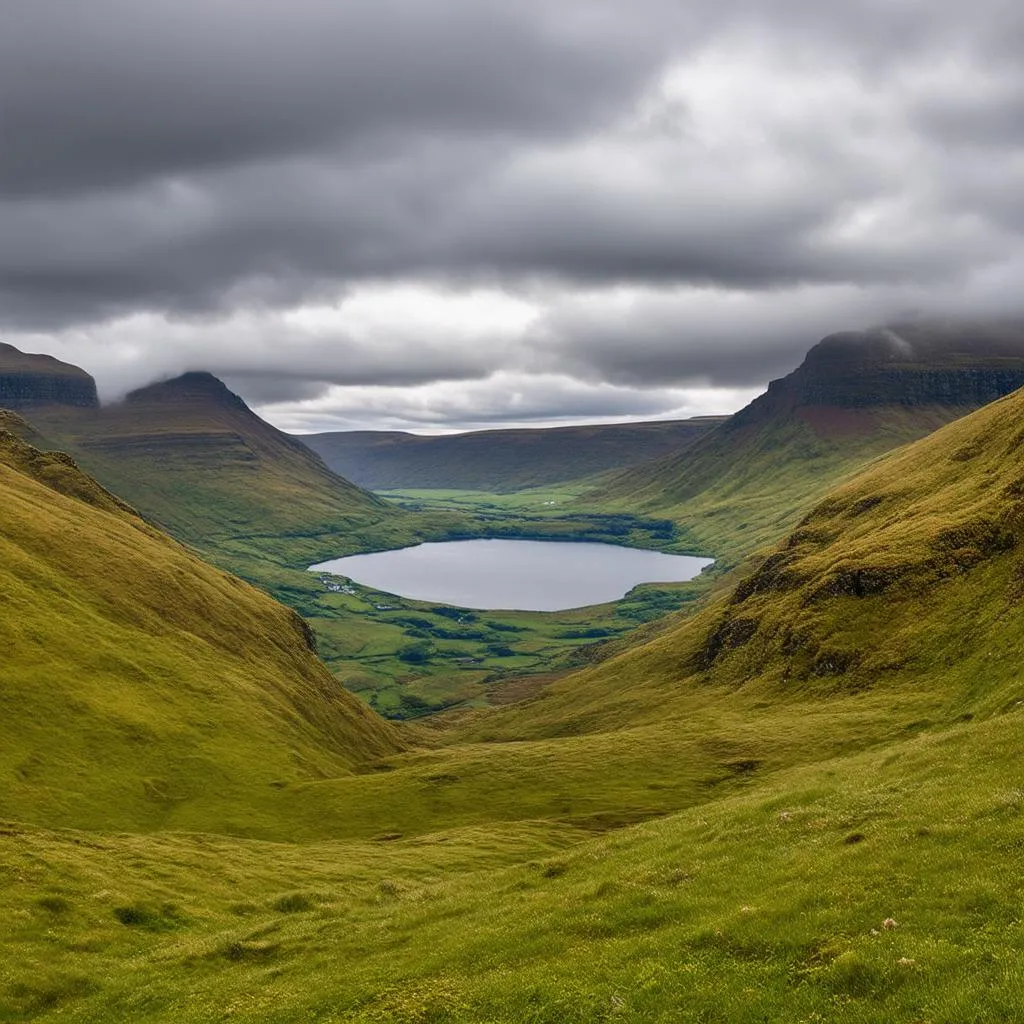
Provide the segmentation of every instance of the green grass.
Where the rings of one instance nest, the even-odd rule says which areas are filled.
[[[870,410],[861,429],[835,435],[823,434],[793,414],[758,422],[726,424],[681,453],[615,476],[600,478],[577,499],[579,507],[628,510],[642,516],[671,519],[685,546],[710,551],[730,565],[785,535],[813,503],[876,458],[924,436],[966,412],[960,407],[896,408]]]
[[[5,919],[14,923],[0,941],[9,953],[0,969],[3,1019],[238,1021],[476,1022],[565,1021],[1013,1021],[1023,993],[1018,880],[1007,868],[1018,852],[1023,799],[1014,779],[1024,728],[1019,712],[784,774],[709,805],[592,840],[540,826],[458,831],[412,841],[282,846],[204,836],[112,837],[6,829],[3,862],[21,884],[0,890]]]
[[[401,506],[421,510],[425,509],[469,512],[475,515],[495,514],[505,519],[510,515],[527,513],[534,517],[555,518],[565,513],[565,506],[569,506],[590,488],[587,483],[566,483],[553,486],[521,489],[513,492],[503,492],[449,488],[418,488],[382,489],[377,491],[378,496]]]
[[[277,811],[261,821],[264,809],[282,804],[280,786],[307,778],[347,772],[356,762],[397,749],[397,735],[342,690],[311,651],[309,629],[293,614],[248,585],[208,565],[148,525],[59,455],[40,454],[10,434],[0,434],[0,502],[4,510],[0,550],[0,662],[2,666],[0,768],[0,814],[22,820],[93,828],[208,828],[238,821],[240,830],[278,827]]]
[[[562,671],[580,664],[612,639],[625,637],[639,625],[685,606],[699,595],[700,584],[648,585],[637,588],[619,602],[559,612],[473,611],[404,598],[348,582],[354,594],[332,593],[314,576],[308,592],[299,597],[297,580],[289,598],[318,633],[320,654],[335,675],[379,712],[392,718],[409,718],[455,706],[483,706],[489,703],[492,689],[507,680],[533,674]]]

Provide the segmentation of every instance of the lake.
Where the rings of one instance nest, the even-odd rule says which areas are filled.
[[[682,582],[697,576],[713,559],[668,554],[600,543],[484,539],[424,544],[397,550],[349,556],[313,565],[309,570],[336,574],[381,591],[413,599],[474,609],[558,611],[617,600],[640,582]]]

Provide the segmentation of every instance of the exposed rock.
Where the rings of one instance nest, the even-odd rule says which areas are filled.
[[[702,672],[708,670],[724,652],[738,648],[746,644],[755,634],[759,625],[759,619],[738,616],[724,618],[710,633],[704,643],[695,654],[695,667]]]
[[[98,407],[99,403],[94,379],[82,369],[47,355],[24,353],[10,345],[0,343],[0,407],[21,410],[51,404],[90,408]]]
[[[811,349],[800,367],[787,376],[770,383],[767,392],[731,418],[728,429],[747,425],[802,408],[827,407],[838,410],[863,410],[885,406],[947,406],[976,408],[1024,386],[1024,322],[1007,322],[991,324],[926,324],[904,325],[829,335]]]

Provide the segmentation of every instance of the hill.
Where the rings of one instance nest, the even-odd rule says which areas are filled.
[[[918,324],[831,335],[811,349],[802,365],[786,377],[772,382],[765,393],[687,449],[604,480],[584,499],[652,515],[666,515],[678,522],[691,546],[708,549],[731,560],[781,536],[816,498],[870,459],[923,436],[938,427],[1024,385],[1024,322],[989,324]]]
[[[646,646],[630,650],[588,672],[551,687],[541,699],[489,714],[479,727],[489,736],[505,738],[619,729],[629,723],[661,721],[673,706],[693,704],[708,686],[725,686],[734,694],[756,695],[768,711],[789,699],[864,700],[894,690],[902,701],[939,700],[929,714],[951,723],[964,711],[998,713],[1007,689],[1015,695],[1019,685],[1013,665],[1020,642],[1014,614],[1023,593],[1019,551],[1024,540],[1024,391],[1017,391],[877,461],[808,511],[776,548],[760,553],[707,608]]]
[[[345,775],[360,761],[396,750],[395,732],[344,691],[316,658],[308,629],[296,615],[248,585],[208,565],[139,518],[132,509],[81,472],[67,455],[41,452],[4,429],[0,433],[0,702],[0,816],[52,826],[147,831],[158,828],[214,829],[254,834],[275,834],[276,822],[269,809],[285,800],[284,787],[326,774]]]
[[[22,410],[53,403],[84,408],[97,408],[99,404],[94,380],[84,370],[46,355],[24,353],[9,344],[0,343],[0,408]]]
[[[722,421],[723,417],[696,417],[689,420],[543,428],[490,430],[441,436],[423,436],[400,432],[351,431],[301,435],[299,439],[317,452],[334,471],[369,489],[452,489],[502,493],[557,484],[632,465],[680,450]]]
[[[54,443],[72,452],[84,468],[173,535],[212,553],[264,537],[279,538],[282,548],[290,537],[297,546],[308,540],[317,551],[316,537],[326,536],[330,550],[349,551],[377,536],[381,543],[404,515],[333,472],[307,447],[259,418],[217,379],[208,373],[190,373],[131,392],[118,404],[79,409],[50,403],[30,410],[31,424]],[[352,536],[359,530],[361,542]]]

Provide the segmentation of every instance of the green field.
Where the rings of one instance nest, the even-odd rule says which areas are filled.
[[[687,812],[591,840],[551,825],[471,829],[388,843],[271,844],[209,836],[120,837],[8,827],[0,837],[5,870],[20,883],[0,891],[5,921],[0,986],[3,1019],[94,1021],[423,1022],[762,1021],[923,1022],[1014,1021],[1024,996],[1019,886],[1015,870],[1024,801],[1014,783],[1024,729],[1019,712],[790,772]]]

